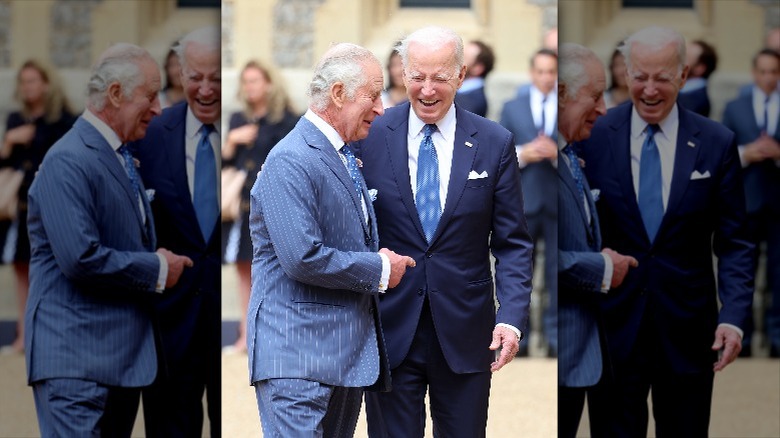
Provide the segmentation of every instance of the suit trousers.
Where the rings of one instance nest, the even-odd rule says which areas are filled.
[[[132,432],[139,405],[140,389],[105,386],[93,381],[66,378],[40,380],[33,384],[34,399],[42,438],[71,437],[107,437],[116,438],[130,437]]]
[[[543,255],[544,269],[544,289],[548,299],[544,306],[542,321],[542,325],[546,341],[553,355],[557,354],[558,340],[558,321],[557,317],[558,301],[557,286],[558,270],[557,259],[558,237],[557,217],[550,214],[538,214],[527,217],[529,231],[534,241],[534,261],[540,256],[536,250],[538,241],[543,239],[545,251]]]
[[[662,359],[663,353],[652,326],[645,316],[636,342],[625,363],[615,364],[614,378],[603,378],[597,386],[600,396],[611,405],[610,436],[630,438],[647,436],[648,428],[648,394],[651,394],[654,418],[656,427],[655,434],[658,438],[675,437],[686,437],[695,438],[708,436],[714,375],[713,369],[707,369],[694,373],[677,373]]]
[[[354,435],[362,401],[363,387],[340,387],[327,385],[319,382],[302,379],[269,379],[254,383],[264,437],[272,438],[303,437],[350,438]]]
[[[441,350],[433,323],[429,304],[426,298],[415,335],[408,353],[401,365],[391,371],[392,381],[392,390],[386,393],[366,392],[366,408],[369,438],[403,437],[408,438],[423,437],[426,417],[425,402],[426,388],[429,394],[434,437],[459,438],[485,438],[491,377],[490,370],[478,373],[457,374],[451,371]]]

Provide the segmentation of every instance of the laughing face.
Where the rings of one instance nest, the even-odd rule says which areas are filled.
[[[187,102],[197,119],[205,124],[213,124],[219,120],[221,113],[221,80],[220,53],[195,42],[187,44],[184,54],[186,61],[182,69],[182,82]]]
[[[420,119],[427,124],[435,123],[442,119],[452,105],[456,93],[465,78],[466,67],[457,65],[455,58],[455,47],[454,43],[444,47],[430,47],[418,42],[411,42],[408,51],[408,65],[404,69],[404,81],[413,110]]]
[[[642,119],[650,124],[657,124],[667,117],[676,103],[677,96],[687,77],[689,67],[685,66],[681,71],[677,50],[673,42],[659,49],[650,47],[639,43],[634,43],[631,48],[629,67],[627,71],[627,80],[632,101]]]

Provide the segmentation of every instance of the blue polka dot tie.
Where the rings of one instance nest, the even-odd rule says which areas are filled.
[[[579,193],[583,204],[586,200],[584,189],[583,178],[584,178],[582,172],[578,156],[571,145],[566,145],[563,150],[569,160],[569,164]]]
[[[638,204],[645,228],[650,241],[654,240],[663,218],[664,210],[662,196],[662,180],[660,156],[654,136],[658,129],[658,125],[648,125],[646,131],[646,137],[642,146],[640,161],[639,181]]]
[[[204,124],[201,129],[201,137],[197,146],[195,164],[194,194],[193,198],[193,202],[200,229],[205,240],[208,241],[217,222],[219,211],[216,190],[217,185],[216,174],[216,161],[212,145],[208,137],[210,133],[214,130],[214,126],[210,124],[206,125]]]
[[[140,187],[139,178],[135,168],[133,157],[130,151],[127,146],[123,144],[118,150],[123,157],[126,170],[137,201],[140,201]]]
[[[430,243],[436,229],[441,213],[441,208],[439,190],[440,183],[438,157],[431,137],[437,128],[435,124],[427,124],[424,128],[424,137],[420,145],[417,164],[417,190],[415,199],[419,217],[428,242]]]
[[[345,144],[340,150],[340,151],[345,157],[348,170],[356,190],[359,199],[362,195],[361,173],[358,166],[356,158],[351,150],[348,145]]]

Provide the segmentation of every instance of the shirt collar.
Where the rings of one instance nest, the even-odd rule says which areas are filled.
[[[538,88],[531,84],[529,88],[529,92],[531,100],[541,103],[545,96]],[[557,103],[557,85],[546,95],[549,103],[552,99]]]
[[[670,138],[670,134],[676,131],[679,125],[679,117],[678,106],[675,104],[667,117],[658,123],[661,133],[668,138]],[[649,124],[641,118],[638,113],[635,106],[632,105],[631,126],[631,131],[630,135],[634,138],[638,138],[642,135]]]
[[[334,127],[329,124],[312,110],[308,109],[304,115],[305,118],[315,125],[325,136],[334,148],[339,151],[346,142],[343,140]]]
[[[92,125],[101,135],[107,142],[111,148],[116,152],[123,144],[117,134],[102,120],[96,115],[88,109],[86,109],[82,115],[83,119]]]
[[[186,119],[185,124],[185,135],[189,138],[194,138],[198,133],[203,125],[203,123],[199,120],[197,118],[192,111],[191,107],[187,105]],[[216,133],[220,136],[221,132],[221,128],[220,123],[213,123]]]
[[[450,144],[454,143],[454,136],[456,120],[456,113],[454,103],[449,109],[443,118],[436,122],[438,131],[442,136],[446,142]],[[425,123],[416,114],[410,105],[409,116],[409,136],[413,139],[422,134]]]

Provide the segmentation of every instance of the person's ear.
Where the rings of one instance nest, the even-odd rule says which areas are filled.
[[[118,82],[114,82],[109,85],[107,92],[107,97],[110,104],[114,107],[119,107],[123,99],[123,92],[121,84]]]
[[[339,111],[344,105],[346,101],[346,91],[343,82],[336,82],[331,86],[330,91],[330,96],[331,100],[336,107]]]

